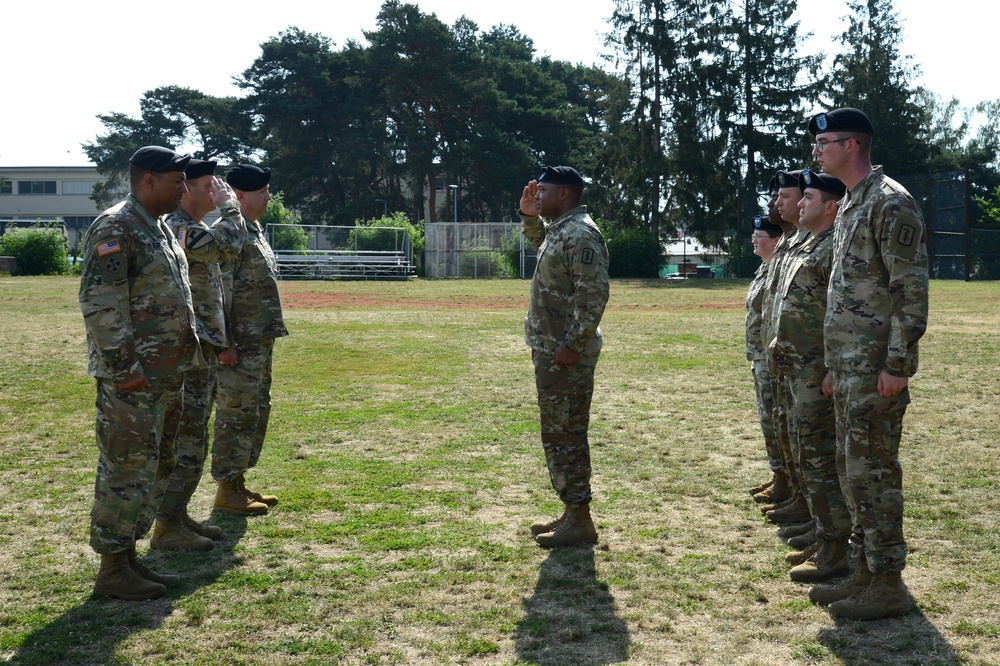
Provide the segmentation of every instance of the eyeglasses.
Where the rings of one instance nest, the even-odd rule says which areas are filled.
[[[823,153],[830,144],[838,143],[850,140],[850,139],[854,137],[847,137],[838,139],[826,141],[818,141],[813,144],[813,149],[819,153]]]

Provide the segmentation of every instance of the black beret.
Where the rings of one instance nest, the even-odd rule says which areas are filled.
[[[583,187],[584,183],[583,179],[577,170],[573,167],[565,166],[550,167],[546,166],[541,174],[537,179],[538,183],[543,183],[555,185],[571,185]]]
[[[190,180],[208,175],[214,175],[217,164],[217,161],[211,160],[203,160],[192,158],[185,169],[186,178]]]
[[[129,160],[130,164],[154,173],[161,173],[177,171],[184,171],[191,158],[191,155],[181,155],[170,149],[158,146],[146,146],[136,151]]]
[[[843,197],[846,192],[846,186],[837,178],[828,174],[815,172],[810,170],[804,170],[801,174],[799,187],[803,191],[807,188],[812,188],[836,195],[838,199]]]
[[[240,164],[230,169],[226,177],[226,181],[235,189],[248,192],[252,192],[262,189],[268,185],[271,174],[270,168],[261,168],[254,165],[244,164]]]
[[[792,171],[778,171],[775,177],[777,180],[779,188],[788,188],[799,187],[800,178],[803,170],[794,170]]]
[[[777,175],[773,175],[769,183],[768,190],[768,194],[771,194],[775,192],[779,189],[778,178],[777,180]]]
[[[783,233],[783,229],[778,225],[772,223],[767,216],[758,216],[753,217],[753,225],[755,230],[760,230],[766,232],[769,236],[773,237],[781,235]]]
[[[824,132],[838,132],[842,131],[859,132],[871,135],[875,132],[873,126],[868,116],[856,108],[844,107],[832,111],[817,114],[809,121],[809,131],[814,135]]]

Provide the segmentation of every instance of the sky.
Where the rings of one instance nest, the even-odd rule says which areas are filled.
[[[105,128],[95,116],[115,112],[138,116],[142,93],[161,86],[178,85],[218,96],[243,94],[232,82],[260,54],[260,45],[290,26],[328,36],[339,49],[349,38],[364,42],[363,30],[374,30],[382,0],[359,0],[318,3],[313,0],[245,1],[241,3],[146,3],[100,0],[93,2],[58,2],[45,5],[59,16],[44,22],[36,4],[17,2],[3,10],[3,95],[0,108],[0,166],[80,166],[89,164],[80,144],[94,141]],[[954,97],[968,108],[984,100],[1000,99],[1000,78],[987,73],[987,47],[996,33],[993,21],[982,15],[983,0],[949,0],[947,12],[930,0],[895,0],[904,28],[903,53],[914,56],[911,62],[922,69],[915,81],[946,99]],[[449,25],[464,14],[485,30],[502,23],[515,26],[534,41],[537,54],[575,63],[601,64],[607,23],[614,10],[614,0],[585,0],[579,3],[508,0],[475,3],[464,0],[409,0]],[[793,18],[801,22],[800,32],[813,32],[802,53],[839,52],[836,38],[846,28],[847,0],[831,0],[821,3],[804,0]]]

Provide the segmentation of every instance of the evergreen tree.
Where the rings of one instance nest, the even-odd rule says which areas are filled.
[[[912,56],[901,54],[902,26],[891,0],[849,0],[848,28],[839,37],[845,51],[835,56],[829,91],[833,107],[849,106],[859,108],[869,116],[875,129],[872,148],[872,163],[883,165],[886,173],[894,177],[926,174],[930,155],[927,140],[926,116],[916,102],[916,92],[911,83],[919,69],[911,65]]]

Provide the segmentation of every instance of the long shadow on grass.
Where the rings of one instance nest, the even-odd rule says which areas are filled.
[[[907,615],[875,621],[855,621],[836,618],[834,627],[822,629],[816,639],[841,660],[845,666],[894,666],[898,664],[919,664],[923,666],[957,666],[962,661],[947,641],[923,613],[916,609]]]
[[[614,613],[614,600],[606,584],[597,580],[594,551],[588,548],[554,549],[542,564],[534,593],[524,604],[526,615],[518,624],[515,641],[518,655],[523,660],[545,666],[572,664],[579,666],[596,666],[626,660],[630,639],[627,625]]]
[[[246,518],[215,513],[210,522],[222,528],[225,534],[212,551],[200,553],[162,553],[151,550],[139,559],[152,570],[181,575],[181,581],[168,587],[164,598],[144,602],[128,602],[92,596],[80,605],[71,609],[28,636],[8,663],[38,665],[99,665],[129,662],[115,655],[118,645],[128,639],[133,633],[154,630],[160,627],[164,619],[175,612],[175,604],[201,587],[209,585],[242,562],[242,558],[232,552],[247,530]]]

